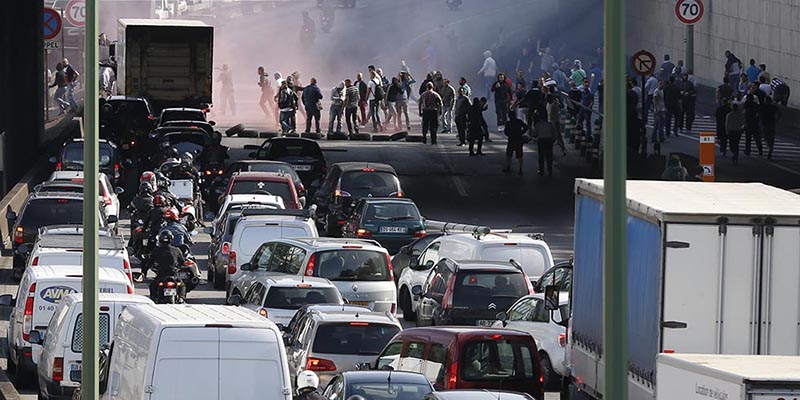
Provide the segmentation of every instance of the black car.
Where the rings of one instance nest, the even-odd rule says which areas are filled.
[[[412,287],[412,295],[419,296],[417,326],[438,325],[458,325],[491,326],[496,321],[498,312],[507,310],[518,299],[533,292],[530,282],[520,266],[502,262],[476,261],[455,261],[444,257],[431,270],[424,285]]]
[[[81,225],[83,221],[83,193],[56,192],[40,193],[33,192],[29,195],[18,214],[10,209],[5,216],[12,227],[12,241],[14,277],[19,278],[24,270],[27,259],[28,253],[38,237],[39,228],[52,225]],[[100,227],[106,227],[108,223],[117,223],[117,216],[105,216],[100,207]]]
[[[403,197],[403,192],[396,172],[393,167],[387,164],[362,162],[345,162],[334,164],[330,169],[322,185],[314,195],[314,203],[317,207],[315,220],[324,227],[327,235],[337,235],[341,233],[341,229],[352,212],[354,206],[360,199],[370,197]]]
[[[266,139],[257,150],[248,154],[251,158],[259,160],[266,160],[281,161],[290,165],[298,174],[306,190],[312,193],[322,184],[322,180],[325,176],[327,172],[327,164],[319,144],[314,140],[302,138],[287,138],[282,137]]]
[[[434,391],[433,387],[427,377],[421,373],[401,371],[351,371],[339,373],[331,379],[322,395],[327,399],[348,399],[352,396],[360,396],[365,399],[421,399],[426,395]]]
[[[207,122],[207,110],[195,108],[178,107],[174,108],[166,108],[162,110],[158,120],[160,126],[172,121],[192,121]]]
[[[546,270],[536,283],[533,284],[533,288],[536,293],[545,293],[545,286],[552,285],[557,286],[560,292],[571,292],[573,272],[573,260],[561,262]]]
[[[99,139],[99,168],[101,172],[108,176],[114,186],[123,186],[124,178],[124,170],[123,165],[130,166],[130,162],[123,162],[115,144],[105,139]],[[55,170],[60,171],[84,171],[84,139],[71,139],[66,142],[57,156],[50,157],[49,161],[55,164]]]
[[[425,228],[425,220],[420,213],[415,203],[410,198],[390,198],[370,197],[359,200],[342,228],[342,235],[346,238],[366,238],[376,240],[392,254],[397,252],[400,247],[409,243],[416,238],[420,238],[427,235]]]
[[[157,118],[153,112],[153,108],[146,98],[137,96],[112,96],[101,102],[100,121],[100,134],[101,138],[112,140],[118,144],[123,152],[135,149],[140,142],[155,128]]]
[[[192,154],[195,160],[201,157],[204,151],[211,143],[211,139],[207,133],[201,130],[189,130],[187,131],[173,131],[160,136],[158,140],[159,157],[157,157],[157,164],[160,165],[163,160],[166,150],[174,147],[180,156],[187,152]]]
[[[415,239],[410,243],[401,247],[397,254],[393,255],[391,259],[395,281],[396,285],[401,275],[403,270],[408,267],[413,260],[417,260],[421,254],[433,240],[443,235],[440,233],[428,233],[427,235]]]
[[[212,137],[217,134],[214,129],[215,121],[206,122],[202,121],[182,120],[176,120],[172,121],[164,122],[159,125],[160,128],[177,127],[185,127],[198,128],[202,129],[208,133]]]

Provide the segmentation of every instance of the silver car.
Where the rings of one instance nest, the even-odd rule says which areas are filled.
[[[339,312],[326,312],[312,311],[301,318],[286,338],[286,351],[292,382],[301,371],[310,370],[318,374],[320,381],[320,387],[324,387],[336,374],[346,371],[356,370],[359,364],[373,361],[386,345],[402,328],[398,320],[391,313],[351,311]]]

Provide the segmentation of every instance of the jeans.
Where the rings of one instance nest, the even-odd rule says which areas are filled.
[[[718,142],[719,142],[720,151],[723,155],[727,152],[728,146],[728,135],[725,131],[718,129],[716,133]]]
[[[654,126],[651,137],[651,142],[655,144],[655,143],[659,141],[663,142],[665,139],[665,130],[669,129],[666,125],[666,111],[658,111],[654,113]]]
[[[74,92],[75,84],[71,83],[67,85],[67,100],[69,103],[70,107],[74,109],[78,107],[74,98]]]
[[[312,120],[313,119],[315,120],[316,124],[315,123],[316,132],[320,134],[320,114],[321,114],[320,110],[315,107],[310,109],[306,108],[306,126],[305,131],[306,133],[310,132]]]
[[[645,101],[645,105],[643,110],[642,111],[643,120],[646,124],[648,120],[649,112],[653,105],[653,95],[651,94],[646,94]]]
[[[394,102],[388,102],[387,100],[387,106],[388,116],[385,122],[387,126],[388,125],[389,125],[392,120],[394,119],[394,124],[399,127],[400,123],[400,117],[397,111],[396,103]]]
[[[470,139],[469,142],[469,152],[471,155],[474,154],[474,145],[476,141],[478,145],[477,148],[477,154],[482,154],[483,137],[482,136],[477,139]]]
[[[348,134],[354,134],[352,133],[358,134],[359,124],[358,117],[359,107],[349,107],[345,109],[345,119],[348,131]]]
[[[685,125],[684,125],[687,130],[691,130],[695,119],[696,97],[688,97],[683,100],[683,115],[685,119]]]
[[[332,104],[330,108],[329,124],[328,131],[329,132],[341,132],[342,126],[342,104]],[[337,127],[335,131],[334,130],[334,121],[338,121]]]
[[[401,116],[405,115],[406,125],[409,130],[410,128],[410,121],[408,111],[408,102],[406,99],[397,100],[396,105],[397,116],[399,125],[401,122]]]
[[[280,121],[281,127],[284,132],[288,132],[294,129],[293,122],[294,115],[294,111],[280,111]]]
[[[370,112],[371,119],[373,124],[373,129],[377,131],[381,127],[380,112],[380,101],[372,99],[374,100],[369,100]]]
[[[591,111],[581,108],[579,112],[578,119],[578,125],[584,125],[585,134],[588,136],[591,136],[592,130],[592,125],[591,118],[592,114]]]
[[[441,117],[442,121],[442,131],[447,133],[451,132],[452,118],[452,112],[453,110],[452,106],[444,106]]]
[[[424,110],[422,113],[422,130],[423,138],[425,139],[429,130],[431,134],[431,143],[435,144],[437,140],[438,124],[438,120],[439,116],[437,110]]]
[[[539,167],[539,173],[542,174],[544,173],[545,163],[547,167],[548,175],[552,175],[553,157],[553,145],[554,143],[553,138],[538,138],[537,141],[538,161]]]
[[[489,101],[492,97],[492,93],[491,88],[496,81],[497,81],[497,77],[495,76],[485,76],[485,85],[487,93],[486,97]]]
[[[496,109],[497,123],[498,126],[504,126],[508,121],[508,111],[509,105],[506,103],[496,103],[495,106]]]
[[[54,99],[61,109],[62,114],[67,108],[70,104],[64,99],[64,96],[67,90],[67,87],[58,87],[55,92],[54,95]]]
[[[737,130],[733,131],[729,131],[728,134],[729,147],[733,155],[733,161],[738,162],[739,149],[742,132],[741,130]]]
[[[360,118],[361,125],[366,125],[367,120],[366,109],[367,104],[366,101],[359,101],[359,107],[361,115],[361,120]]]

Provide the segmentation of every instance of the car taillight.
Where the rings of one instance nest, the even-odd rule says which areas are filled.
[[[566,347],[566,334],[562,334],[564,333],[560,334],[559,333],[558,341],[561,348]]]
[[[305,274],[307,276],[312,276],[314,275],[315,261],[315,254],[312,254],[308,262],[306,267]]]
[[[55,357],[53,361],[52,379],[55,381],[59,382],[63,380],[63,358],[59,357]]]
[[[63,166],[62,161],[61,163],[60,161],[56,163],[55,170],[60,171],[62,168],[62,164]]]
[[[335,363],[331,360],[309,357],[306,363],[306,370],[315,371],[334,371],[337,369]]]
[[[396,197],[400,198],[404,197],[404,193],[402,191],[398,191],[396,194]]]
[[[421,238],[427,236],[427,232],[425,229],[421,229],[414,232],[413,235],[414,238]]]
[[[39,257],[37,256],[33,258],[31,266],[32,264],[32,266],[36,266],[38,265]]]
[[[224,255],[225,255],[229,254],[230,248],[230,243],[228,242],[224,242],[222,245],[221,249],[221,253]]]
[[[455,273],[450,278],[448,284],[445,295],[442,302],[442,309],[446,309],[450,307],[450,306],[453,301],[453,294],[455,282]]]
[[[393,270],[393,266],[391,260],[391,258],[388,253],[384,254],[387,266],[388,274],[388,279],[386,280],[393,281],[394,281]]]
[[[446,389],[456,389],[458,381],[458,363],[455,361],[453,361],[450,366],[449,375],[447,382]]]
[[[36,285],[34,282],[29,288],[28,295],[26,299],[23,315],[23,328],[22,337],[24,341],[28,341],[30,331],[33,330],[33,312],[35,295]]]
[[[103,197],[103,201],[106,206],[110,206],[112,204],[112,200],[109,196],[105,195]]]
[[[127,287],[127,293],[132,295],[133,294],[135,293],[133,286],[129,285]]]
[[[357,233],[357,237],[361,238],[362,237],[370,237],[372,236],[372,232],[368,230],[363,228],[359,228],[356,233]]]
[[[392,314],[396,314],[396,310],[397,306],[396,303],[393,303],[391,306],[391,312]]]
[[[217,171],[217,175],[221,175],[220,176],[224,174],[224,170],[222,169],[220,169]]]
[[[15,243],[19,244],[23,244],[24,229],[22,226],[18,226],[15,230],[14,237]]]
[[[174,288],[175,286],[175,282],[171,281],[167,281],[169,282],[166,282],[166,287],[169,288]]]
[[[123,259],[123,267],[124,271],[128,277],[131,283],[133,283],[133,279],[131,269],[130,263],[127,259]]]
[[[115,179],[119,178],[120,176],[120,164],[115,163],[114,166],[114,175]]]
[[[155,118],[153,115],[149,115],[148,114],[147,119],[152,121],[156,119]]]
[[[228,274],[235,274],[237,269],[236,266],[236,252],[234,251],[229,251],[229,257],[228,268],[227,270]]]
[[[141,227],[137,227],[134,231],[134,233],[138,234],[142,232],[143,228]]]

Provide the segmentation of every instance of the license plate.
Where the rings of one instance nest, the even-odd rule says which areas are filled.
[[[477,325],[479,326],[490,327],[497,321],[493,320],[477,320]]]
[[[380,232],[383,233],[406,233],[407,231],[407,227],[399,227],[385,226],[380,228]]]
[[[361,306],[367,307],[369,306],[369,302],[365,301],[349,301],[349,304]]]
[[[292,168],[296,171],[309,171],[311,170],[311,166],[309,165],[292,165]]]
[[[70,380],[74,382],[81,382],[81,375],[82,369],[80,364],[70,364],[70,370],[69,377],[70,375]]]
[[[184,280],[189,279],[190,275],[188,272],[179,272],[178,275],[181,280]]]
[[[165,288],[164,291],[164,296],[176,296],[177,294],[177,289],[173,288]]]

